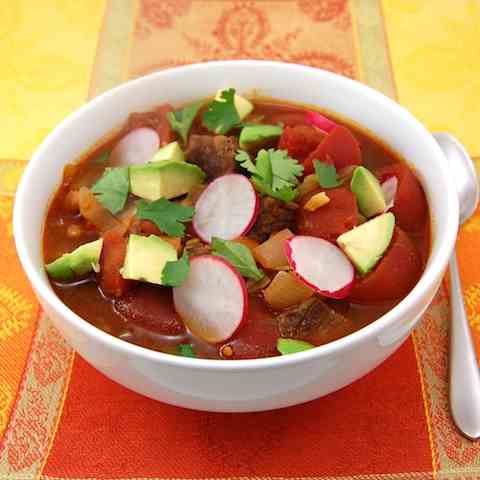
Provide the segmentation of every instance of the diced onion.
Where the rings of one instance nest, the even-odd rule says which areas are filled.
[[[253,250],[253,254],[255,258],[264,268],[277,270],[285,268],[288,264],[288,260],[285,251],[285,242],[294,236],[292,232],[288,229],[284,229],[273,235],[267,240]]]
[[[298,190],[299,191],[298,198],[300,199],[315,190],[319,188],[319,183],[316,174],[312,174],[306,176],[301,184],[299,185]]]
[[[314,293],[314,291],[300,280],[291,272],[279,271],[264,292],[264,297],[266,302],[275,310],[280,310],[295,305],[299,304],[311,297]]]
[[[386,204],[385,212],[393,208],[397,191],[398,185],[398,181],[397,177],[393,176],[382,182],[381,187],[383,191]]]
[[[86,187],[82,187],[79,191],[79,207],[81,215],[97,229],[101,234],[113,228],[119,227],[123,227],[126,232],[127,227],[116,219],[96,198],[94,194]]]

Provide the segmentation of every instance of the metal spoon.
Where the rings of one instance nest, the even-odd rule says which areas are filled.
[[[463,300],[462,290],[455,252],[450,260],[450,298],[451,314],[450,337],[450,406],[454,422],[462,433],[468,438],[474,440],[480,438],[480,373]],[[460,203],[460,224],[464,223],[475,212],[479,199],[479,189],[474,166],[468,154],[458,140],[450,134],[441,132],[433,134],[435,139],[452,166],[452,171]]]

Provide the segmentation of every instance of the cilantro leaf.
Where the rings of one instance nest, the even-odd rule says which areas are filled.
[[[186,145],[187,141],[187,138],[192,124],[203,102],[199,101],[191,104],[187,106],[181,110],[176,111],[167,113],[167,118],[170,124],[171,128],[179,134]]]
[[[297,160],[290,158],[287,151],[271,149],[267,150],[262,149],[258,153],[254,164],[247,152],[241,151],[237,152],[236,159],[242,167],[252,174],[251,181],[260,193],[273,197],[288,203],[296,198],[298,191],[297,187],[298,183],[298,178],[303,172],[303,166],[299,164]]]
[[[164,268],[162,272],[162,284],[168,286],[173,287],[177,287],[183,284],[187,277],[189,272],[189,262],[188,253],[185,251],[181,258],[176,261],[170,261],[166,263]]]
[[[287,186],[298,183],[297,177],[303,174],[304,167],[295,160],[289,157],[288,152],[284,150],[276,150],[270,153],[270,160],[272,168],[273,177],[272,188],[274,191],[279,190]]]
[[[185,232],[185,227],[183,223],[191,220],[195,211],[193,207],[185,206],[168,200],[164,198],[152,202],[148,202],[144,200],[140,200],[137,205],[137,218],[152,221],[160,230],[168,235],[176,237],[182,237]]]
[[[177,344],[177,349],[178,355],[184,356],[185,357],[196,358],[196,355],[191,344],[179,344],[178,346]]]
[[[269,154],[266,150],[263,149],[258,152],[256,160],[256,165],[257,173],[254,174],[255,177],[267,186],[271,187],[273,180],[273,173],[272,169],[271,160]]]
[[[249,154],[245,151],[241,150],[238,150],[236,155],[235,160],[241,164],[241,166],[249,172],[253,174],[257,174],[257,169],[255,165],[252,161]]]
[[[281,189],[274,191],[270,187],[254,176],[252,176],[251,180],[258,192],[271,197],[282,201],[286,203],[292,202],[297,197],[298,193],[298,189],[290,186],[286,186]]]
[[[113,214],[120,212],[123,208],[127,199],[130,187],[129,176],[129,171],[127,167],[106,169],[104,174],[93,186],[91,190],[97,197],[101,204]]]
[[[333,188],[342,184],[338,179],[336,169],[334,165],[329,164],[322,162],[318,160],[314,160],[314,166],[316,175],[320,185],[323,188]]]
[[[231,241],[223,240],[213,236],[211,245],[213,254],[224,258],[228,261],[239,271],[242,276],[253,279],[258,281],[264,277],[264,273],[258,268],[254,259],[248,247],[239,243]]]
[[[212,101],[208,106],[202,117],[203,123],[209,130],[219,134],[225,134],[233,127],[240,123],[240,119],[234,103],[235,89],[222,90],[221,99]]]

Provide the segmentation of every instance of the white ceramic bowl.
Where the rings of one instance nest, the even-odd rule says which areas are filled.
[[[14,215],[14,234],[21,262],[44,309],[54,324],[78,353],[105,375],[131,389],[157,400],[189,408],[213,411],[255,411],[285,407],[321,397],[354,381],[372,370],[397,349],[408,336],[433,298],[453,249],[458,227],[458,201],[443,154],[431,135],[410,113],[385,96],[357,82],[322,70],[291,64],[255,61],[228,61],[193,65],[159,72],[128,82],[96,98],[65,119],[45,140],[29,163],[17,192]],[[365,328],[335,342],[291,356],[239,361],[222,361],[185,358],[151,351],[112,337],[80,318],[59,300],[50,286],[43,267],[42,250],[42,229],[49,202],[60,182],[64,165],[73,161],[106,134],[123,123],[131,112],[144,111],[167,101],[175,105],[210,95],[218,89],[232,85],[240,92],[258,90],[261,94],[276,98],[316,105],[338,114],[366,128],[415,166],[426,193],[433,218],[431,255],[424,273],[412,292],[391,311]]]

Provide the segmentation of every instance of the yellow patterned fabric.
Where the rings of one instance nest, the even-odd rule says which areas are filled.
[[[480,136],[478,132],[478,124],[480,117],[480,30],[479,26],[480,12],[480,3],[476,0],[383,0],[390,51],[399,101],[423,122],[431,131],[448,131],[457,136],[466,146],[473,157],[480,156]]]

